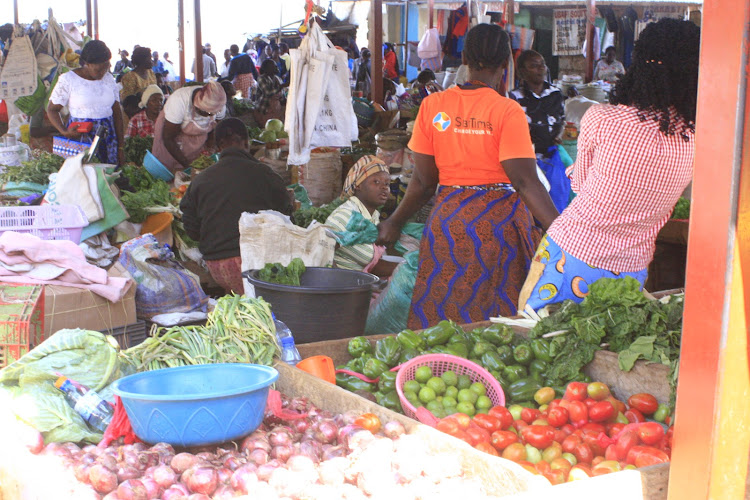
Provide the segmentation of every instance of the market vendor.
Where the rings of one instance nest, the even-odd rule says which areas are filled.
[[[172,94],[165,104],[155,123],[153,155],[173,172],[190,167],[191,162],[198,158],[209,140],[209,135],[216,126],[216,122],[225,116],[226,106],[226,94],[220,83],[210,82],[202,86],[193,86],[180,88]]]
[[[286,103],[283,90],[283,83],[278,74],[278,66],[276,62],[271,59],[266,59],[261,65],[260,76],[258,80],[257,85],[253,90],[253,100],[256,106],[254,116],[257,123],[261,124],[265,124],[267,120],[275,118],[283,121],[284,115],[284,107]]]
[[[619,77],[625,73],[625,69],[622,63],[616,60],[616,52],[615,47],[611,46],[605,50],[605,57],[598,61],[594,71],[594,80],[603,80],[609,82],[615,82]]]
[[[259,78],[258,72],[252,59],[248,53],[240,53],[237,45],[234,44],[230,46],[230,51],[232,58],[229,64],[228,73],[228,79],[232,82],[235,87],[241,94],[243,98],[248,98],[250,94],[250,89],[255,85],[255,81]]]
[[[111,52],[103,41],[91,40],[82,48],[80,55],[81,67],[65,73],[60,76],[50,96],[47,111],[49,120],[61,136],[77,140],[82,138],[88,142],[92,141],[98,125],[103,126],[106,131],[96,153],[102,163],[119,164],[124,162],[123,145],[123,122],[118,90],[114,79],[109,72]],[[90,122],[95,125],[90,133],[82,134],[75,129],[70,129],[64,126],[59,113],[66,105],[70,113],[68,125],[74,122]]]
[[[394,214],[379,225],[379,243],[388,244],[396,241],[404,224],[438,191],[436,204],[427,222],[419,253],[419,266],[408,324],[413,329],[431,326],[444,319],[465,323],[486,320],[493,315],[513,316],[516,312],[517,299],[529,268],[539,236],[531,214],[546,229],[558,214],[546,190],[537,176],[534,151],[525,114],[519,104],[495,91],[508,64],[510,53],[509,34],[497,25],[479,24],[467,33],[462,58],[469,68],[469,77],[466,83],[428,96],[422,101],[409,147],[415,154],[415,169],[404,198]]]
[[[364,218],[377,226],[380,222],[380,213],[377,209],[384,205],[388,199],[390,192],[390,179],[389,168],[383,160],[371,155],[366,155],[356,162],[350,170],[345,181],[342,196],[348,200],[334,210],[324,224],[337,232],[345,232],[353,213],[359,213]],[[373,244],[356,244],[349,246],[337,246],[334,258],[335,265],[339,268],[370,272],[382,277],[390,276],[395,268],[395,264],[381,260],[386,248],[378,248]]]
[[[132,59],[133,69],[123,75],[121,80],[122,88],[120,92],[120,97],[123,101],[127,96],[140,94],[150,85],[157,84],[156,76],[152,69],[153,63],[152,55],[150,49],[146,47],[138,47],[133,52]]]
[[[133,137],[152,137],[154,134],[154,125],[162,109],[164,101],[164,95],[158,85],[150,85],[144,90],[139,103],[141,110],[130,119],[125,136],[126,138]]]
[[[220,151],[220,160],[204,171],[193,180],[180,204],[183,215],[183,223],[188,236],[200,242],[199,248],[213,278],[227,292],[243,293],[238,222],[242,212],[256,213],[262,210],[275,210],[290,216],[293,209],[292,201],[281,178],[266,165],[256,160],[249,152],[249,136],[245,124],[237,118],[228,118],[217,125],[215,132],[216,143]]]
[[[519,308],[538,310],[547,305],[569,299],[579,302],[587,295],[589,285],[600,278],[633,278],[643,284],[647,276],[647,268],[653,257],[657,235],[669,218],[673,208],[692,178],[693,166],[700,30],[692,22],[664,19],[646,26],[635,46],[633,63],[617,84],[608,104],[597,104],[588,109],[581,122],[577,161],[572,167],[572,186],[577,195],[568,207],[552,224],[539,247],[519,302]]]

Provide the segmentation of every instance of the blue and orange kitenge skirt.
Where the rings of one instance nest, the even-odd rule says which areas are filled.
[[[420,248],[418,272],[408,322],[409,328],[416,329],[426,328],[446,319],[462,324],[486,320],[490,317],[515,315],[520,291],[526,278],[537,245],[541,237],[541,231],[535,227],[531,214],[517,193],[507,184],[459,187],[440,186],[436,204],[426,224]]]

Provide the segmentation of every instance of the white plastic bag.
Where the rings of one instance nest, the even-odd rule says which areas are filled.
[[[426,59],[438,57],[440,54],[442,49],[437,28],[431,28],[426,30],[417,47],[417,54],[422,59]]]
[[[105,216],[101,204],[97,204],[96,198],[92,195],[89,179],[82,165],[83,153],[66,159],[63,165],[58,173],[50,175],[50,182],[48,191],[44,198],[44,203],[51,204],[68,204],[77,205],[81,207],[90,223],[100,220]]]
[[[38,72],[37,63],[31,41],[27,35],[13,38],[7,57],[6,57],[0,73],[0,98],[12,102],[20,97],[32,95],[36,91],[38,84],[37,74]]]

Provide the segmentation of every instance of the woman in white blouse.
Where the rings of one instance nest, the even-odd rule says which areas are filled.
[[[124,163],[123,146],[123,129],[122,112],[119,101],[119,92],[114,79],[109,72],[111,52],[103,42],[93,39],[83,47],[80,56],[81,67],[60,75],[50,97],[47,109],[49,120],[62,136],[73,139],[82,137],[90,142],[98,125],[102,125],[107,132],[101,139],[96,153],[101,162],[111,164],[120,164]],[[94,126],[90,133],[82,134],[76,128],[65,128],[59,113],[66,105],[70,115],[69,124],[75,122],[91,122]]]

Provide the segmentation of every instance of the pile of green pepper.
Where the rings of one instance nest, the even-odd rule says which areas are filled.
[[[500,382],[506,397],[506,404],[519,404],[534,407],[533,396],[543,386],[553,387],[560,397],[564,394],[566,384],[558,387],[545,377],[551,360],[549,340],[541,339],[530,339],[515,333],[509,326],[497,324],[467,332],[452,321],[442,321],[437,325],[417,333],[411,330],[405,330],[394,336],[382,338],[373,345],[367,337],[355,337],[348,343],[348,351],[352,359],[344,365],[338,367],[362,374],[371,379],[379,379],[377,384],[372,384],[346,374],[337,374],[337,385],[354,392],[366,391],[374,396],[379,405],[401,412],[401,407],[395,389],[395,374],[390,369],[422,354],[439,353],[449,354],[468,359],[485,368]],[[570,381],[590,381],[586,375],[580,373]]]

